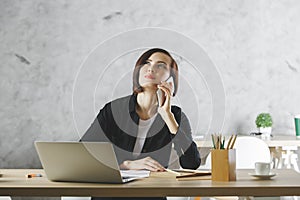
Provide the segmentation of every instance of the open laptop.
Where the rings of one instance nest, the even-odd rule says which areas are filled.
[[[126,173],[128,177],[122,177],[121,174],[112,144],[107,142],[42,142],[36,141],[35,146],[39,157],[48,179],[52,181],[60,181],[83,182],[93,182],[116,183],[123,183],[149,176],[145,173],[138,176],[135,175],[131,177]]]

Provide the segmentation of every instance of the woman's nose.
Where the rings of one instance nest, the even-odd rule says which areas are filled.
[[[154,67],[151,63],[148,67],[147,71],[150,72],[154,72]]]

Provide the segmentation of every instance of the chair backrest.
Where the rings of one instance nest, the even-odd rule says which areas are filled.
[[[239,169],[254,169],[255,167],[255,162],[271,162],[271,158],[270,151],[267,144],[262,140],[258,138],[250,136],[239,136],[241,137],[237,137],[234,147],[236,150],[236,168]],[[211,155],[209,154],[206,160],[206,162],[204,166],[203,166],[199,168],[206,169],[210,169],[211,167]]]
[[[237,169],[250,169],[255,168],[255,162],[271,162],[271,157],[269,148],[267,144],[262,140],[258,138],[249,136],[245,136],[243,137],[238,137],[235,144],[236,151],[237,157],[236,165]]]

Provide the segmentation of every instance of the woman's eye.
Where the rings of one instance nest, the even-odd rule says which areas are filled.
[[[158,66],[156,67],[161,68],[167,68],[165,64],[161,63],[156,65]]]

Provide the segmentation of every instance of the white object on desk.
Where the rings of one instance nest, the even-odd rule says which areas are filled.
[[[90,197],[80,197],[76,196],[78,197],[72,196],[63,196],[62,195],[61,200],[89,200],[92,198]]]
[[[270,162],[264,163],[266,162],[256,162],[255,165],[255,171],[256,175],[269,175],[270,173],[271,168],[271,164]]]
[[[150,176],[150,171],[148,170],[120,170],[121,176],[124,177],[145,178]]]
[[[254,173],[249,173],[249,175],[257,178],[264,179],[270,179],[270,178],[275,176],[278,174],[271,172],[268,174],[263,175]]]

